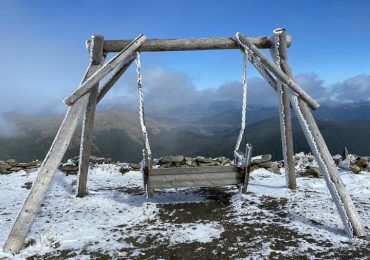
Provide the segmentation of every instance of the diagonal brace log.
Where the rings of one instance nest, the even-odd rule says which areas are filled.
[[[145,35],[141,34],[135,39],[124,49],[120,52],[107,63],[97,71],[82,84],[77,90],[64,100],[65,103],[70,106],[80,98],[87,93],[104,77],[110,72],[116,68],[120,63],[129,63],[130,60],[133,53],[144,43],[146,39]]]
[[[318,108],[319,104],[303,90],[303,88],[296,83],[293,79],[288,76],[279,68],[265,56],[261,53],[259,49],[246,37],[240,33],[236,33],[236,39],[240,46],[248,51],[249,55],[248,56],[252,59],[258,60],[264,66],[279,80],[288,86],[292,91],[296,93],[314,110]],[[254,62],[251,63],[255,66],[257,65]]]

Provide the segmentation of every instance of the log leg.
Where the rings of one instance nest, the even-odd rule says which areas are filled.
[[[292,128],[290,99],[288,93],[288,88],[278,80],[278,91],[279,101],[280,123],[281,133],[282,147],[284,162],[285,173],[287,186],[291,189],[295,189],[297,188],[295,172],[294,153],[293,145]],[[274,32],[274,50],[273,54],[275,61],[280,68],[282,68],[281,63],[282,60],[287,61],[287,48],[286,33],[284,29],[275,29]],[[287,75],[289,76],[293,78],[293,75]]]
[[[84,197],[86,194],[86,188],[91,148],[92,137],[97,98],[99,83],[97,83],[91,90],[89,94],[89,99],[85,113],[83,121],[82,129],[80,150],[79,163],[79,170],[78,179],[77,190],[76,197]],[[104,60],[103,49],[104,43],[104,39],[102,36],[94,35],[92,37],[91,61],[95,66],[96,70],[91,72],[93,73],[103,65]]]
[[[44,160],[37,177],[33,184],[30,192],[20,211],[3,248],[5,252],[19,252],[23,245],[26,237],[36,216],[42,202],[58,167],[67,149],[74,132],[77,126],[79,118],[82,112],[86,107],[88,100],[88,96],[84,96],[73,105],[69,109],[62,124],[46,157]]]
[[[337,207],[337,209],[343,222],[345,230],[349,237],[357,236],[362,237],[366,237],[366,231],[357,213],[353,203],[341,179],[337,168],[334,162],[322,136],[310,111],[305,102],[303,102],[298,96],[292,96],[292,104],[304,133],[322,173],[332,197]]]

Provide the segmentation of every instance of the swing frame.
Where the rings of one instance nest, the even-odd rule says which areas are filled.
[[[329,190],[336,205],[348,237],[363,237],[367,235],[365,228],[358,216],[353,203],[340,177],[336,166],[313,117],[310,109],[316,109],[320,106],[313,98],[309,96],[295,80],[288,64],[287,49],[291,42],[291,37],[286,35],[285,29],[280,28],[273,30],[273,36],[255,37],[247,37],[239,33],[235,37],[225,38],[179,39],[159,39],[149,40],[142,34],[132,41],[128,40],[104,40],[103,36],[93,35],[87,44],[90,55],[90,64],[77,90],[64,100],[69,108],[51,147],[42,164],[28,196],[21,209],[16,219],[4,246],[3,251],[16,253],[23,247],[25,239],[30,229],[57,169],[67,149],[78,123],[80,115],[84,114],[81,142],[77,196],[82,197],[86,195],[86,185],[90,152],[92,132],[96,106],[110,89],[126,71],[135,58],[135,52],[152,51],[179,51],[233,49],[240,49],[248,52],[248,60],[260,73],[274,90],[279,93],[280,119],[285,166],[286,165],[287,184],[289,188],[295,189],[294,163],[292,160],[293,148],[292,144],[290,106],[295,110],[302,129],[321,170]],[[277,63],[271,61],[261,53],[259,49],[274,49],[273,57]],[[117,52],[119,53],[104,65],[105,56],[110,52]],[[113,70],[112,74],[99,89],[99,82]]]

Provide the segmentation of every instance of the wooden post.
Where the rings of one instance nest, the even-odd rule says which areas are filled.
[[[300,96],[312,109],[316,109],[320,106],[316,101],[305,92],[302,87],[297,84],[293,79],[288,76],[279,68],[265,56],[261,53],[257,47],[246,37],[241,34],[242,33],[237,33],[236,37],[239,44],[241,44],[241,47],[250,50],[248,53],[248,57],[252,60],[257,60],[279,79],[283,83],[287,85],[291,90],[300,95]],[[250,62],[255,66],[257,65],[253,62]]]
[[[323,138],[309,109],[306,104],[298,96],[294,96],[291,98],[293,107],[296,113],[307,140],[323,175],[332,197],[337,207],[337,209],[341,217],[345,230],[349,237],[357,236],[362,237],[366,237],[366,231],[360,219],[357,214],[355,207],[341,179],[340,179],[338,170],[327,147]]]
[[[74,132],[77,126],[82,111],[86,108],[88,101],[88,96],[86,95],[80,99],[72,106],[69,109],[49,151],[44,160],[41,166],[37,177],[33,184],[30,192],[20,211],[3,248],[5,252],[19,252],[29,231],[38,211],[58,167],[67,149]],[[84,77],[85,80],[98,69],[97,65],[91,64]]]
[[[72,105],[74,102],[87,93],[105,76],[110,72],[116,68],[120,63],[129,63],[134,52],[143,44],[146,39],[145,35],[141,34],[135,39],[124,49],[103,66],[84,82],[77,90],[63,101],[68,105]]]
[[[99,83],[96,83],[89,93],[89,99],[83,120],[82,129],[80,150],[79,163],[79,168],[78,181],[76,195],[78,197],[84,197],[86,194],[86,187],[89,164],[92,136],[95,113],[96,108]],[[92,43],[90,51],[91,57],[91,63],[97,67],[95,68],[100,68],[104,62],[103,48],[104,42],[104,36],[94,35],[92,37]]]
[[[243,166],[244,174],[243,183],[241,188],[240,191],[242,194],[246,194],[247,192],[247,188],[249,183],[250,173],[250,167],[252,155],[252,151],[253,149],[252,145],[251,145],[247,143],[246,146],[245,161]]]
[[[277,84],[278,88],[279,104],[281,136],[282,143],[282,147],[286,180],[288,188],[293,189],[297,188],[295,172],[294,153],[293,147],[292,126],[291,116],[290,99],[288,93],[288,88],[280,82]],[[276,61],[278,67],[281,68],[281,61],[283,60],[287,62],[288,57],[287,53],[286,34],[285,29],[279,29],[274,30],[275,53],[275,57]],[[287,75],[293,78],[293,75]]]
[[[327,185],[341,218],[346,232],[349,237],[357,236],[358,237],[366,237],[366,231],[360,219],[357,214],[355,207],[341,179],[337,168],[322,136],[309,108],[306,103],[302,100],[298,94],[295,93],[291,95],[291,103],[297,115],[298,120],[318,164],[323,175]],[[280,64],[283,72],[287,74],[291,78],[293,78],[293,74],[288,64],[285,55]]]

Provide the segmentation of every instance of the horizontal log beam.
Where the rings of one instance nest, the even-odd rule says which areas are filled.
[[[148,39],[138,50],[142,52],[147,51],[147,52],[166,51],[184,51],[207,50],[236,49],[241,49],[232,37],[227,38],[204,38],[182,39]],[[119,52],[123,50],[132,40],[105,40],[104,45],[104,52]],[[269,37],[264,36],[262,37],[249,37],[248,39],[256,46],[261,49],[268,49],[273,47],[273,40]],[[287,36],[287,41],[289,47],[292,41],[291,36]],[[89,44],[89,40],[86,42]]]

